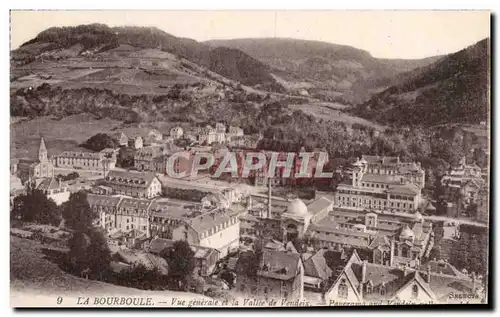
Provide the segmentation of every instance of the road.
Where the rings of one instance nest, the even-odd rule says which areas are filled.
[[[441,216],[437,216],[433,215],[434,216],[423,216],[424,219],[434,221],[445,221],[457,223],[461,224],[465,224],[479,227],[488,228],[488,224],[471,220],[469,219],[464,219]]]

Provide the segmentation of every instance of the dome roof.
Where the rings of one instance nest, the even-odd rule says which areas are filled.
[[[301,216],[307,215],[308,214],[308,210],[307,207],[301,199],[297,198],[290,202],[287,209],[287,213],[290,214]]]
[[[423,218],[423,217],[421,213],[417,211],[414,215],[415,218],[419,220],[422,220]]]
[[[412,230],[407,226],[406,227],[405,226],[401,232],[400,237],[402,239],[414,238],[414,234]]]

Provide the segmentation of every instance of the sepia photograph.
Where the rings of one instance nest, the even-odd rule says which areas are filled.
[[[492,308],[490,217],[491,115],[491,12],[486,10],[399,11],[299,10],[199,10],[10,10],[9,84],[10,110],[10,236],[10,306],[16,308],[220,308],[280,308],[439,307]]]

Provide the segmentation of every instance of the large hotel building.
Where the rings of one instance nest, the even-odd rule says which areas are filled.
[[[349,177],[340,183],[335,194],[335,206],[345,208],[357,210],[383,210],[394,212],[415,213],[420,204],[421,200],[421,191],[425,183],[425,172],[420,165],[420,163],[409,163],[401,162],[399,157],[384,157],[364,155],[353,164],[349,172]]]

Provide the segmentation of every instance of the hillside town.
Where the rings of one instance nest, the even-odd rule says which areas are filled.
[[[192,174],[194,154],[199,152],[214,154],[217,165],[230,150],[241,156],[250,149],[243,140],[251,141],[241,128],[218,123],[215,128],[209,126],[188,131],[176,126],[164,135],[154,128],[146,135],[128,136],[121,131],[113,135],[118,146],[98,151],[64,152],[50,156],[43,137],[39,141],[38,157],[11,161],[11,207],[17,196],[37,190],[61,207],[74,195],[84,192],[89,209],[97,215],[91,224],[104,233],[109,249],[120,255],[121,260],[111,261],[118,271],[142,263],[167,273],[169,265],[159,255],[178,241],[185,241],[194,253],[195,275],[215,283],[236,297],[269,299],[274,298],[320,305],[339,305],[343,302],[357,303],[393,301],[448,303],[461,302],[463,293],[470,301],[479,303],[485,299],[485,276],[478,272],[455,268],[449,254],[434,251],[449,247],[453,242],[442,238],[436,239],[436,227],[454,228],[455,238],[460,234],[461,223],[484,227],[488,220],[488,203],[486,181],[480,168],[463,160],[441,179],[449,198],[445,217],[437,217],[435,203],[423,193],[426,175],[419,162],[404,162],[398,157],[362,155],[349,165],[335,171],[337,184],[326,191],[313,190],[313,194],[305,198],[291,191],[287,195],[277,194],[290,189],[291,180],[285,177],[282,168],[271,174],[263,167],[253,172],[253,181],[242,181],[240,176],[215,178],[208,169],[196,175]],[[117,167],[118,152],[127,148],[134,149],[133,162],[128,169]],[[186,171],[184,178],[172,178],[167,173],[169,157],[180,153],[189,154],[176,160],[173,168],[176,173]],[[458,210],[464,210],[473,203],[478,205],[475,218],[460,217]],[[306,169],[313,172],[318,166],[318,155],[322,149],[315,149]],[[298,171],[302,162],[296,159],[291,170]],[[273,155],[273,151],[261,151],[264,158]],[[451,198],[458,191],[462,200],[456,201]],[[274,153],[281,160],[285,160],[284,153]],[[124,260],[132,254],[139,260]],[[65,181],[65,175],[77,177]]]
[[[335,10],[232,11],[118,10],[110,11],[10,10],[9,157],[10,302],[13,307],[186,307],[313,307],[384,306],[493,308],[492,270],[493,230],[491,78],[491,12],[486,10],[345,11]]]

